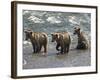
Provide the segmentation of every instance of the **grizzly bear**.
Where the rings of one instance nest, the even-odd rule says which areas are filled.
[[[25,33],[26,37],[25,40],[31,39],[30,40],[32,44],[34,53],[37,53],[39,51],[39,47],[38,40],[35,39],[39,37],[36,35],[34,34],[36,33],[32,34],[34,33],[30,30],[26,30]],[[32,37],[33,36],[35,37]]]
[[[31,42],[33,47],[34,53],[39,53],[40,52],[42,47],[44,47],[44,53],[47,53],[47,42],[48,44],[47,34],[43,32],[33,32],[30,30],[26,30],[26,32],[25,30],[26,37],[25,41],[26,40],[30,39]]]
[[[87,49],[88,47],[88,42],[85,37],[83,33],[84,32],[81,32],[79,27],[75,27],[74,29],[74,33],[72,34],[76,34],[78,38],[78,43],[76,49]]]
[[[52,42],[56,41],[57,45],[56,46],[56,50],[61,52],[59,53],[61,54],[68,53],[69,52],[69,48],[70,46],[71,40],[70,36],[68,32],[56,32],[51,34],[52,36],[52,41],[50,42]],[[61,49],[58,48],[61,47]]]

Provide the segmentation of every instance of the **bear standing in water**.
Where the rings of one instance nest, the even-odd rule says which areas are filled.
[[[59,53],[61,54],[68,53],[69,52],[70,42],[71,44],[70,34],[69,36],[68,32],[56,32],[51,34],[52,36],[52,42],[56,41],[57,45],[56,46],[56,50],[61,52]],[[61,47],[61,49],[58,48]]]
[[[48,44],[47,34],[43,32],[32,32],[31,30],[27,30],[25,31],[26,37],[25,41],[26,40],[30,39],[31,42],[33,47],[34,53],[39,53],[40,52],[42,47],[44,47],[44,55],[48,54],[47,53],[47,42]]]
[[[74,33],[72,34],[76,34],[78,38],[78,43],[76,49],[87,49],[88,47],[88,43],[85,37],[84,36],[83,32],[81,32],[79,27],[75,27],[74,29]]]

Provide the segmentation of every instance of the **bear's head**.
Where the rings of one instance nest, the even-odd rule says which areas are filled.
[[[32,34],[32,31],[30,30],[26,30],[24,31],[25,33],[25,37],[26,35],[25,40],[31,39],[30,38]]]
[[[51,34],[52,38],[51,42],[53,42],[59,39],[59,33],[53,33]]]
[[[79,27],[75,27],[74,29],[74,33],[72,34],[80,34],[80,28]]]

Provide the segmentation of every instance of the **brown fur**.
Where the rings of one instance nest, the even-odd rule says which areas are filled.
[[[47,34],[43,32],[37,32],[28,31],[24,32],[26,33],[26,40],[29,39],[30,39],[31,42],[33,47],[34,53],[40,52],[42,47],[44,47],[44,52],[46,55],[47,51],[47,45],[48,39],[47,38]]]
[[[81,32],[79,27],[75,27],[74,30],[74,35],[75,33],[78,37],[78,43],[76,48],[79,49],[87,49],[88,47],[88,42],[85,37],[83,33],[84,32]]]
[[[56,46],[56,50],[60,51],[61,55],[62,54],[67,52],[68,54],[71,41],[70,36],[68,33],[69,32],[57,32],[50,35],[52,35],[52,42],[56,41],[57,45]],[[61,50],[58,48],[61,47]],[[67,50],[66,51],[66,49],[67,49]]]

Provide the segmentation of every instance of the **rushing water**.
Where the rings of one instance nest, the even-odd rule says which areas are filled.
[[[77,36],[73,35],[73,33],[74,27],[79,26],[84,33],[88,41],[90,42],[91,36],[90,37],[91,31],[91,14],[89,13],[80,13],[64,12],[59,12],[43,11],[23,10],[23,30],[30,29],[35,32],[46,32],[48,35],[49,40],[48,49],[48,56],[44,58],[45,57],[38,56],[41,54],[33,54],[32,51],[32,47],[31,43],[24,40],[25,39],[25,35],[23,32],[23,68],[27,69],[42,68],[50,68],[71,66],[86,66],[90,65],[90,50],[87,50],[84,54],[76,54],[78,53],[82,53],[85,51],[75,51],[77,50],[70,51],[69,56],[69,58],[67,54],[66,57],[68,58],[66,58],[63,56],[59,58],[60,57],[56,57],[55,53],[57,52],[55,48],[55,44],[57,43],[51,43],[51,36],[50,34],[54,32],[59,32],[68,31],[71,36],[71,45],[70,49],[74,49],[77,43]],[[81,61],[82,59],[82,62],[78,62]],[[76,57],[76,58],[73,57],[77,56]],[[44,61],[46,60],[47,62]],[[71,62],[74,61],[73,63]]]

